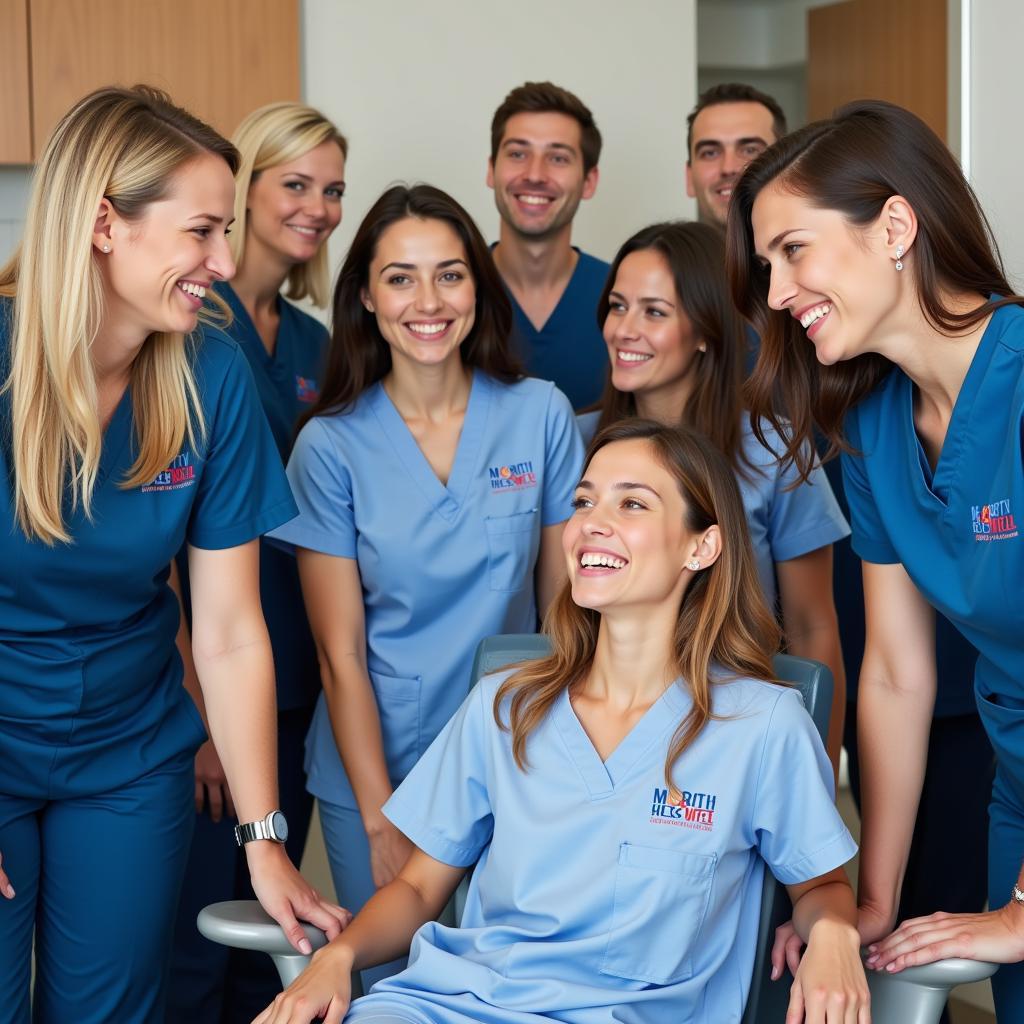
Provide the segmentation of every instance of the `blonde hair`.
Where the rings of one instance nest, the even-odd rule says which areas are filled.
[[[240,164],[236,177],[235,225],[229,240],[236,265],[241,268],[243,264],[247,230],[247,207],[250,185],[265,170],[299,158],[325,142],[332,141],[338,145],[344,158],[348,156],[348,142],[331,121],[312,107],[292,102],[278,102],[261,107],[247,116],[237,128],[232,140],[240,155]],[[293,265],[288,275],[286,296],[295,299],[309,297],[319,307],[325,307],[330,297],[327,244],[325,239],[314,257],[305,263]]]
[[[651,444],[656,459],[674,476],[684,500],[687,529],[696,534],[717,523],[723,539],[719,559],[695,575],[681,602],[672,639],[676,668],[691,696],[692,707],[679,725],[669,745],[665,763],[666,783],[672,787],[671,768],[712,717],[712,688],[723,678],[747,677],[773,680],[772,654],[778,650],[781,636],[778,624],[766,605],[754,560],[744,509],[734,472],[723,454],[704,436],[685,426],[668,427],[648,420],[626,419],[607,427],[595,437],[588,452],[587,463],[604,446],[623,440],[645,440]],[[528,662],[499,686],[492,711],[500,728],[511,732],[514,759],[521,770],[527,768],[526,747],[530,734],[546,716],[563,691],[587,675],[595,655],[601,617],[599,612],[575,605],[568,581],[550,607],[543,626],[554,648],[549,656]],[[508,724],[501,718],[500,707],[510,697]]]
[[[17,522],[26,536],[51,544],[71,541],[64,519],[69,489],[71,511],[81,506],[89,517],[103,439],[91,348],[104,317],[104,285],[92,251],[95,221],[103,198],[126,220],[140,220],[149,205],[167,195],[176,171],[205,151],[223,157],[234,174],[238,156],[229,142],[156,90],[140,85],[131,89],[101,88],[82,99],[59,121],[35,170],[22,244],[0,273],[0,295],[14,298],[10,340],[10,373],[2,388],[11,392],[15,504]],[[127,489],[151,481],[179,452],[187,435],[192,446],[206,431],[188,349],[181,333],[154,333],[148,337],[132,365],[130,382],[138,455],[121,486]]]

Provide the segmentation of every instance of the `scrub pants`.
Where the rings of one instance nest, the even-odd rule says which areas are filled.
[[[924,782],[897,917],[897,922],[942,911],[953,913],[975,913],[983,910],[987,894],[990,819],[987,806],[996,762],[992,747],[978,714],[935,718],[931,726]],[[848,704],[844,740],[848,755],[852,796],[860,809],[859,757],[857,753],[856,704]],[[1016,869],[1000,900],[992,906],[1004,905],[1016,876]],[[941,1024],[949,1024],[948,1010],[944,1010]]]
[[[0,794],[0,853],[17,895],[12,901],[0,897],[0,1024],[65,1024],[158,1024],[164,1020],[165,985],[176,903],[190,843],[194,814],[192,757],[186,754],[111,792],[52,801]],[[33,928],[36,947],[36,982],[31,1016],[29,995]]]
[[[371,872],[369,842],[358,810],[330,803],[319,797],[318,804],[321,824],[338,902],[355,915],[376,891]],[[359,972],[363,993],[369,992],[372,985],[403,970],[408,962],[406,957]]]
[[[233,832],[237,819],[226,817],[214,824],[207,811],[195,816],[195,830],[179,906],[173,949],[167,1012],[167,1024],[248,1024],[271,1003],[282,987],[271,957],[259,952],[231,949],[203,938],[196,928],[196,916],[207,904],[233,899],[255,899],[244,851],[238,847]],[[303,767],[304,743],[315,705],[282,711],[278,715],[278,764],[280,805],[289,824],[289,837],[285,848],[294,865],[300,865],[310,825],[313,798],[306,790],[306,779]]]

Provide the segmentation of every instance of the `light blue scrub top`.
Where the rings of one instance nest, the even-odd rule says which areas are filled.
[[[750,984],[765,862],[784,884],[802,883],[844,864],[857,850],[832,801],[832,771],[815,728],[795,690],[746,678],[713,686],[713,712],[728,719],[711,721],[672,769],[676,792],[665,787],[664,761],[672,735],[692,705],[687,689],[672,683],[604,762],[595,751],[565,692],[528,740],[526,773],[513,762],[510,734],[497,728],[492,711],[496,690],[509,671],[483,679],[383,810],[390,820],[431,857],[454,866],[474,865],[461,928],[426,923],[413,938],[408,968],[354,1003],[345,1024],[372,1020],[374,1013],[396,1012],[408,1020],[452,1024],[553,1020],[581,1024],[727,1024],[740,1021]]]
[[[748,416],[743,416],[741,447],[747,459],[737,477],[762,587],[770,606],[774,606],[776,599],[775,563],[797,558],[849,536],[850,531],[823,469],[818,465],[807,482],[790,490],[798,475],[793,465],[781,470],[776,453],[784,450],[781,440],[768,422],[761,421],[766,439],[772,446],[771,452],[761,444],[752,431]],[[595,433],[600,413],[596,411],[577,416],[584,443],[589,445]]]
[[[178,602],[167,584],[170,561],[186,541],[199,548],[222,549],[246,543],[296,514],[281,463],[259,405],[251,374],[235,342],[210,329],[196,344],[193,365],[208,434],[197,452],[187,442],[169,465],[147,484],[126,490],[119,486],[137,455],[131,395],[127,390],[104,433],[91,522],[81,511],[64,510],[71,545],[28,540],[16,524],[11,483],[10,394],[0,396],[0,703],[0,793],[40,799],[73,797],[116,789],[184,752],[193,753],[206,736],[196,708],[182,685],[182,667],[174,642],[179,622]],[[6,378],[9,301],[0,302],[0,377]],[[239,699],[244,699],[245,680],[239,680]]]
[[[380,714],[385,756],[393,786],[401,781],[461,703],[467,691],[474,649],[481,638],[495,633],[535,631],[537,624],[534,578],[542,528],[568,519],[582,461],[582,447],[569,401],[550,383],[528,378],[507,386],[476,370],[448,485],[442,485],[380,382],[367,389],[348,412],[318,417],[302,429],[287,467],[300,514],[273,536],[292,545],[357,561],[363,590],[368,667]],[[346,808],[357,807],[332,734],[326,703],[321,694],[307,742],[308,788],[314,795]]]
[[[845,488],[853,526],[853,548],[863,560],[874,563],[901,563],[920,591],[979,652],[974,682],[979,711],[997,753],[1000,772],[1013,786],[1019,800],[1024,803],[1024,546],[1020,533],[1024,504],[1024,308],[1009,305],[996,311],[982,337],[958,395],[934,474],[917,435],[913,417],[914,383],[895,367],[873,392],[849,412],[844,425],[847,437],[860,456],[842,455]]]

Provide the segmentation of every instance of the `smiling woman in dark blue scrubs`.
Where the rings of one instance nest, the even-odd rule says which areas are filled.
[[[210,721],[243,822],[269,818],[277,806],[271,652],[259,607],[256,537],[292,517],[294,506],[242,356],[233,341],[214,331],[196,332],[207,289],[235,270],[225,237],[232,215],[237,152],[223,138],[152,90],[109,89],[85,97],[57,126],[38,165],[21,250],[0,273],[0,362],[5,385],[0,402],[0,759],[0,1022],[27,1023],[33,931],[37,958],[33,1018],[41,1023],[161,1021],[172,921],[192,828],[193,754],[204,737],[202,723],[182,684],[177,651],[178,601],[166,585],[171,557],[187,540],[197,625],[193,649]],[[347,915],[319,900],[274,841],[264,838],[246,846],[256,891],[266,907],[298,940],[296,914],[337,932]]]
[[[238,269],[230,284],[218,281],[214,289],[229,305],[234,318],[225,331],[236,341],[253,374],[260,401],[284,466],[290,453],[298,419],[318,397],[328,339],[326,327],[280,294],[287,282],[287,296],[325,305],[329,297],[327,240],[341,220],[347,141],[321,113],[302,104],[283,102],[257,109],[240,124],[233,137],[241,162],[236,178],[235,224],[229,242]],[[206,903],[253,897],[243,852],[232,840],[233,810],[217,751],[209,740],[196,756],[196,828],[178,912],[168,1003],[170,1024],[247,1024],[273,997],[280,984],[272,963],[264,954],[218,946],[199,935],[195,923],[197,913]],[[288,824],[287,852],[294,863],[301,862],[313,807],[303,767],[304,743],[320,688],[319,667],[305,612],[294,556],[260,541],[260,597],[274,655],[277,687],[278,780],[281,806]]]
[[[1024,1020],[1024,646],[1024,612],[1020,601],[1024,548],[1018,525],[1024,502],[1024,298],[1013,294],[994,251],[983,215],[955,160],[937,137],[915,116],[888,103],[860,102],[784,138],[748,167],[734,195],[729,231],[730,273],[737,305],[762,333],[761,355],[751,383],[752,408],[790,435],[789,456],[805,474],[809,465],[799,452],[815,427],[842,453],[845,489],[852,520],[854,550],[864,561],[866,640],[860,680],[858,726],[861,759],[864,832],[859,896],[861,937],[871,945],[868,965],[892,970],[953,955],[1003,962],[993,984],[999,1020]],[[906,922],[891,936],[921,788],[936,691],[934,607],[978,650],[975,697],[998,762],[990,812],[988,914],[935,915]],[[950,829],[959,827],[956,804],[948,808]],[[990,797],[980,779],[976,800]]]

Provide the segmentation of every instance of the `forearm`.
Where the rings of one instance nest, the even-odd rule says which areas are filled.
[[[809,942],[815,929],[820,926],[827,926],[850,930],[856,936],[857,912],[856,901],[849,883],[844,879],[837,879],[819,885],[800,896],[793,907],[793,923],[797,932],[805,942]]]
[[[788,651],[794,655],[818,661],[828,667],[832,674],[834,685],[826,747],[836,778],[842,744],[846,703],[846,682],[837,619],[831,607],[828,614],[824,613],[818,618],[797,624],[792,632],[787,628]]]
[[[339,664],[327,658],[323,679],[326,700],[334,738],[362,818],[369,833],[381,820],[381,808],[392,792],[383,743],[379,711],[368,675],[357,659],[351,658],[348,664]]]
[[[224,768],[239,820],[245,823],[260,819],[278,807],[276,701],[272,654],[265,627],[261,621],[252,627],[245,638],[220,650],[203,650],[201,639],[194,646],[195,664],[206,705],[211,736]]]
[[[922,699],[922,693],[862,674],[858,697],[858,736],[861,778],[862,816],[859,898],[863,905],[870,906],[890,917],[896,914],[923,783],[934,698]]]

